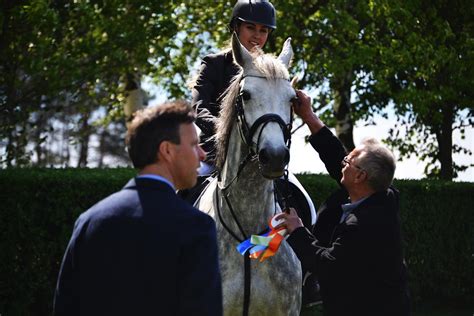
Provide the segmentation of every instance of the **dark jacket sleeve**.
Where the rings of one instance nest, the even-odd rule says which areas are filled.
[[[320,131],[310,136],[309,142],[318,153],[327,170],[331,177],[335,179],[339,183],[342,177],[342,171],[341,163],[343,159],[347,154],[342,144],[338,138],[325,126],[320,130]]]
[[[347,201],[347,191],[342,187],[332,194],[320,207],[318,211],[318,220],[314,227],[314,233],[302,228],[296,230],[289,236],[288,241],[302,263],[303,270],[313,272],[317,272],[321,263],[334,261],[338,257],[343,257],[347,255],[345,251],[350,248],[340,246],[352,242],[351,237],[357,227],[355,226],[346,226],[344,232],[339,239],[334,242],[330,239],[334,233],[334,227],[339,221],[342,211],[340,205]],[[339,139],[326,127],[324,127],[316,133],[310,136],[309,141],[320,157],[331,177],[335,179],[339,185],[342,177],[342,170],[341,162],[347,153]]]
[[[208,154],[206,160],[212,163],[215,155],[215,142],[214,138],[216,121],[220,110],[220,103],[225,91],[229,86],[231,79],[238,74],[239,69],[233,62],[232,52],[228,51],[224,51],[217,54],[211,54],[203,58],[200,70],[194,86],[192,90],[192,104],[197,113],[196,125],[201,129],[201,145]]]
[[[356,220],[349,220],[340,227],[336,237],[329,247],[321,246],[318,240],[305,228],[298,228],[291,234],[287,240],[290,245],[300,260],[304,271],[310,271],[317,274],[321,272],[321,265],[325,265],[326,269],[335,266],[340,266],[340,262],[344,263],[357,256],[357,245],[360,245],[360,236],[358,232],[359,228]]]
[[[196,214],[183,229],[188,229],[190,233],[186,235],[181,252],[179,260],[179,270],[182,274],[177,289],[179,290],[178,299],[179,310],[177,311],[177,315],[203,315],[218,316],[222,315],[222,294],[220,272],[218,264],[218,254],[215,222],[212,218],[201,212]]]
[[[77,243],[83,227],[83,218],[79,217],[76,221],[72,235],[64,255],[56,286],[53,305],[53,315],[58,316],[75,315],[79,315],[80,307],[80,303],[79,286],[76,259],[75,261]]]
[[[198,77],[192,91],[192,104],[198,115],[196,123],[203,133],[208,134],[206,135],[214,134],[215,119],[218,115],[219,107],[217,103],[218,93],[216,85],[219,74],[223,69],[219,69],[218,64],[213,56],[206,56],[202,61],[198,76]]]

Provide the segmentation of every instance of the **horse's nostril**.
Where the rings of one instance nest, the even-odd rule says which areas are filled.
[[[270,160],[268,152],[266,149],[263,149],[259,151],[259,162],[262,164],[267,164]]]

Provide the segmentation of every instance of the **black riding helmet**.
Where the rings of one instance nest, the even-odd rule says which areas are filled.
[[[231,20],[229,24],[230,30],[233,31],[235,26],[236,20],[239,20],[244,22],[261,24],[266,26],[272,30],[276,29],[276,13],[274,7],[270,1],[264,0],[238,0],[233,9],[232,16]]]

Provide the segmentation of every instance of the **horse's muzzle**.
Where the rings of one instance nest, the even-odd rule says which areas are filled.
[[[264,177],[268,179],[274,179],[283,176],[285,168],[288,163],[290,159],[290,151],[286,148],[262,148],[258,154],[259,163],[261,172]]]

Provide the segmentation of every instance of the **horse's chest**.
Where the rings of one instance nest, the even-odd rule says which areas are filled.
[[[250,315],[298,315],[300,296],[295,293],[300,293],[302,276],[299,261],[287,243],[283,242],[277,254],[263,262],[252,259],[250,263],[249,276],[251,286]],[[244,294],[245,282],[245,271],[244,258],[235,248],[237,241],[231,241],[225,238],[219,238],[219,251],[224,299],[224,308],[227,315],[241,315]]]

